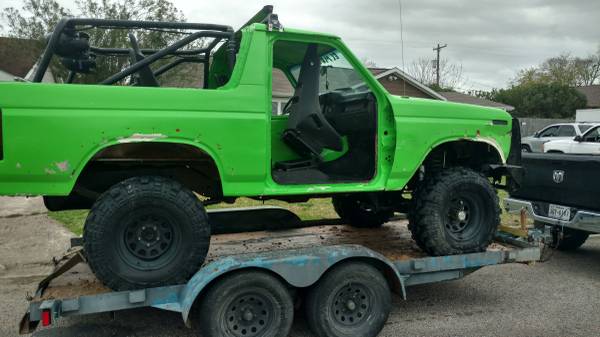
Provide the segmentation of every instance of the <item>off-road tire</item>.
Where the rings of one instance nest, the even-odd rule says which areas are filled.
[[[466,168],[457,167],[447,169],[425,179],[415,192],[412,209],[409,215],[409,228],[415,241],[419,247],[427,253],[434,256],[462,254],[485,251],[493,239],[500,221],[500,210],[498,198],[495,190],[487,178],[476,172]],[[471,216],[464,220],[459,220],[460,211],[453,211],[458,200],[458,205],[467,205]],[[454,212],[457,219],[454,219]],[[465,209],[463,208],[463,218]]]
[[[210,228],[207,215],[202,204],[194,194],[177,182],[163,177],[146,176],[131,178],[117,184],[101,195],[92,208],[86,220],[83,233],[84,249],[89,265],[100,281],[113,290],[128,290],[184,283],[199,269],[205,259],[210,244]]]
[[[309,290],[305,305],[307,323],[312,331],[319,337],[374,337],[378,335],[388,318],[391,308],[391,293],[388,283],[380,271],[370,264],[363,262],[345,262],[329,271]],[[352,302],[352,307],[347,306]]]
[[[251,271],[239,271],[227,276],[210,286],[200,303],[199,308],[196,313],[196,321],[203,337],[287,337],[293,321],[294,309],[293,301],[289,291],[279,279],[265,272],[253,270]]]
[[[361,228],[376,228],[381,226],[388,221],[393,215],[393,211],[376,211],[365,209],[364,203],[362,202],[360,197],[352,195],[340,195],[338,196],[333,196],[332,201],[334,209],[340,218],[346,223],[354,227]]]
[[[582,231],[574,229],[568,228],[561,228],[557,226],[552,229],[552,236],[553,242],[552,247],[562,251],[570,251],[575,250],[579,248],[585,243],[589,236],[589,233]],[[538,221],[534,221],[534,228],[544,228],[546,224]],[[560,233],[562,231],[562,237],[560,240]],[[550,224],[547,225],[551,226]]]

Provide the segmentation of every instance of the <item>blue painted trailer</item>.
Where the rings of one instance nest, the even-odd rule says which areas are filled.
[[[264,272],[274,276],[289,288],[310,289],[322,279],[324,274],[345,262],[358,261],[375,266],[387,280],[391,290],[406,298],[408,286],[460,279],[482,267],[507,263],[536,261],[540,259],[540,246],[535,242],[530,242],[500,233],[495,243],[485,252],[457,255],[432,257],[426,256],[415,247],[403,223],[390,223],[379,229],[359,229],[340,225],[290,229],[278,231],[215,235],[211,244],[213,255],[209,255],[208,262],[185,284],[137,290],[114,292],[100,286],[96,289],[83,289],[77,295],[77,284],[68,276],[75,268],[81,269],[73,273],[80,279],[86,272],[85,258],[81,251],[75,247],[57,266],[55,272],[42,281],[35,295],[30,301],[29,307],[20,324],[20,332],[25,333],[33,332],[41,321],[43,325],[52,325],[62,317],[107,312],[145,307],[152,307],[181,313],[183,321],[190,327],[192,309],[203,297],[208,288],[220,282],[224,277],[233,273],[251,270]],[[68,278],[63,283],[69,286],[68,294],[60,295],[60,278]],[[89,287],[90,281],[84,282]]]

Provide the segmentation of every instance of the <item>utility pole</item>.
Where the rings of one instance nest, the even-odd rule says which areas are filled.
[[[436,48],[432,48],[434,49],[432,50],[437,52],[436,65],[436,85],[439,89],[440,85],[440,50],[448,46],[445,44],[442,46],[438,43]]]

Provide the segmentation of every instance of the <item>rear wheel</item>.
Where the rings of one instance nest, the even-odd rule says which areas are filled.
[[[414,207],[409,217],[409,228],[412,232],[412,236],[421,249],[433,256],[459,254],[484,251],[492,241],[500,221],[500,213],[499,202],[495,191],[488,180],[478,173],[466,168],[449,168],[427,179],[417,190],[414,195],[415,202]]]
[[[553,246],[559,250],[566,251],[575,250],[582,246],[585,243],[589,236],[589,233],[575,229],[555,227],[552,232]],[[537,228],[543,228],[546,224],[535,220],[534,225]]]
[[[136,289],[182,283],[186,282],[200,267],[204,261],[209,247],[210,235],[210,228],[204,207],[194,194],[175,181],[160,177],[133,177],[116,185],[103,194],[94,205],[86,221],[84,229],[84,248],[90,267],[101,281],[114,290]]]
[[[213,285],[208,291],[202,300],[198,313],[198,321],[202,336],[209,337],[287,337],[293,320],[293,301],[287,288],[275,277],[264,272],[256,271],[241,271],[225,277]]]
[[[309,291],[305,305],[307,321],[312,331],[319,337],[374,337],[378,335],[388,318],[391,308],[391,293],[387,281],[378,269],[364,262],[347,262],[327,272],[317,284]]]
[[[532,152],[532,151],[529,145],[527,145],[523,144],[522,146],[521,144],[521,151],[524,152]]]
[[[376,210],[374,203],[364,195],[341,195],[332,197],[333,206],[336,212],[346,223],[354,227],[365,228],[372,228],[379,227],[390,219],[393,215],[393,211],[386,211]]]

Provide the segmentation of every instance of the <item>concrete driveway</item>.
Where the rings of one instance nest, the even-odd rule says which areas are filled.
[[[483,268],[461,280],[408,288],[408,301],[395,297],[393,311],[381,336],[474,336],[600,336],[600,237],[591,237],[581,250],[569,253],[557,252],[549,262],[532,265],[513,264]],[[36,284],[51,267],[47,262],[51,256],[59,255],[67,247],[70,234],[58,224],[42,215],[0,218],[0,319],[0,336],[16,336],[18,322],[26,307],[25,295],[34,290]],[[116,313],[114,317],[104,314],[63,319],[58,327],[40,330],[32,336],[88,336],[92,337],[145,336],[195,336],[194,331],[185,328],[179,314],[152,309],[141,309]],[[311,337],[303,320],[302,313],[298,311],[291,337]]]

